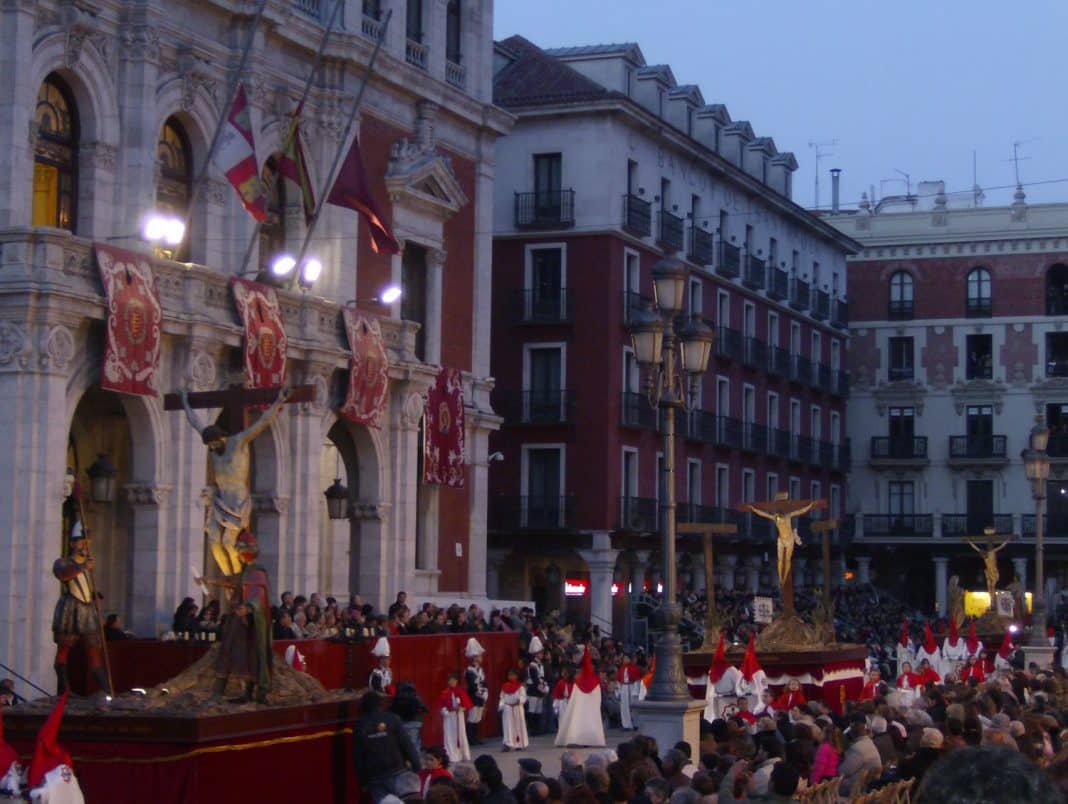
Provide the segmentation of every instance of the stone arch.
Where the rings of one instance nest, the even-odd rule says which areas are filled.
[[[183,81],[179,78],[174,78],[161,86],[156,92],[157,112],[154,131],[160,131],[168,119],[174,117],[181,123],[189,140],[193,158],[194,176],[202,170],[218,114],[210,96],[202,87],[194,93],[192,106],[188,106],[183,103],[184,98]],[[208,172],[212,177],[223,178],[212,165]]]
[[[33,50],[31,74],[33,94],[49,74],[55,73],[63,78],[70,88],[78,107],[83,142],[88,143],[101,142],[117,147],[120,142],[120,117],[117,91],[109,66],[106,61],[90,42],[84,43],[74,64],[67,64],[67,35],[65,31],[58,31],[38,41]]]
[[[351,440],[353,447],[351,453],[342,448],[342,457],[348,470],[358,466],[360,485],[358,502],[366,504],[377,504],[383,497],[385,465],[381,458],[383,451],[381,431],[352,423],[340,417],[330,409],[323,417],[321,424],[321,441],[328,440],[335,427],[340,427]]]

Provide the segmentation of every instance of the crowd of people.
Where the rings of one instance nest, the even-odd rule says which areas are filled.
[[[457,764],[440,745],[417,749],[393,714],[381,711],[376,694],[365,698],[355,733],[357,770],[367,777],[375,802],[426,801],[435,804],[665,804],[696,804],[700,802],[795,801],[799,792],[828,780],[838,780],[839,795],[846,796],[913,779],[913,802],[1063,802],[1068,791],[1068,676],[1061,669],[1045,672],[1017,667],[1004,669],[985,682],[929,682],[921,689],[903,690],[872,676],[869,700],[848,703],[845,712],[838,715],[817,701],[779,709],[742,706],[728,716],[703,721],[698,755],[684,742],[665,748],[640,731],[611,749],[565,750],[558,775],[545,774],[538,759],[521,757],[519,784],[507,789],[496,759],[489,753]],[[369,748],[360,736],[381,733],[384,723],[397,738],[385,758],[381,742]]]

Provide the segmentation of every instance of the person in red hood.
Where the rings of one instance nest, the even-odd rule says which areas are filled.
[[[800,683],[797,679],[790,679],[787,684],[785,689],[775,700],[771,705],[777,712],[789,712],[793,707],[800,706],[808,702],[801,688]]]

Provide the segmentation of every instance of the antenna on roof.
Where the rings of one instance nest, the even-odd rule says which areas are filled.
[[[1002,160],[1005,161],[1012,161],[1014,165],[1015,184],[1020,186],[1019,161],[1028,161],[1031,157],[1020,156],[1019,151],[1022,145],[1036,140],[1038,138],[1032,138],[1027,140],[1017,140],[1012,143],[1013,149],[1013,156],[1011,160]]]
[[[834,138],[828,141],[810,141],[807,146],[814,151],[815,163],[815,179],[814,208],[819,209],[819,186],[820,162],[823,157],[833,155],[833,151],[828,149],[836,145],[838,139]]]

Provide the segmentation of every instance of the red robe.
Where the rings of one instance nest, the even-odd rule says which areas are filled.
[[[557,682],[552,692],[552,698],[555,700],[566,700],[570,698],[574,685],[574,681],[567,681],[561,678]]]
[[[757,720],[756,716],[748,710],[737,711],[736,716],[742,719],[747,725],[754,725]]]
[[[807,703],[807,699],[801,690],[794,691],[784,690],[772,703],[772,707],[777,711],[783,711],[787,712],[794,707]]]
[[[439,698],[437,705],[439,709],[446,709],[450,711],[456,711],[459,709],[467,710],[472,708],[473,704],[470,698],[464,689],[458,685],[455,687],[446,687],[442,692]]]
[[[985,682],[986,678],[985,673],[981,664],[977,662],[969,666],[962,667],[959,680],[963,683],[974,677],[980,683]]]
[[[623,684],[635,683],[639,681],[641,677],[640,669],[634,663],[629,663],[621,666],[617,672],[616,679],[618,683]]]
[[[878,693],[878,686],[882,683],[881,679],[880,681],[869,681],[865,683],[860,694],[859,699],[861,701],[874,700],[874,699]]]
[[[919,675],[913,672],[901,673],[896,680],[896,687],[900,689],[914,689],[917,687],[922,685]]]
[[[932,668],[929,667],[919,674],[919,685],[923,686],[929,683],[937,683],[941,681],[941,676]]]

